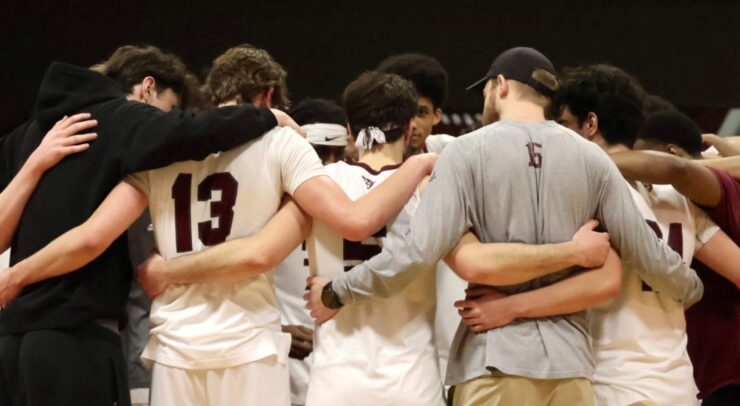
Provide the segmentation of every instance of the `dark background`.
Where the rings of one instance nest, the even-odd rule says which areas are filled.
[[[736,1],[428,1],[407,0],[403,1],[239,1],[215,2],[58,0],[42,2],[3,1],[0,5],[3,14],[0,75],[1,99],[0,128],[4,133],[31,115],[38,84],[52,59],[87,66],[105,59],[117,46],[128,43],[150,43],[181,55],[188,65],[202,76],[211,60],[232,45],[248,42],[268,50],[289,72],[288,84],[295,102],[306,96],[337,98],[346,84],[364,70],[372,68],[387,55],[414,50],[435,56],[447,67],[450,77],[450,95],[446,111],[479,112],[482,96],[465,92],[463,87],[483,75],[495,55],[512,46],[524,45],[536,47],[551,58],[556,67],[595,62],[614,63],[636,76],[649,91],[664,96],[694,116],[707,131],[716,130],[726,108],[740,105],[740,58],[736,55],[740,39],[740,2]]]

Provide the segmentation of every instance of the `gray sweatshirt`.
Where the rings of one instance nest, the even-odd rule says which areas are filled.
[[[487,126],[453,141],[440,156],[405,237],[387,239],[381,253],[336,278],[332,285],[343,303],[359,302],[374,297],[385,297],[398,293],[421,272],[427,272],[456,245],[463,233],[471,228],[483,243],[514,242],[537,244],[566,242],[589,219],[596,218],[609,233],[612,245],[620,254],[624,265],[647,271],[640,277],[655,290],[683,303],[694,303],[701,298],[703,287],[699,279],[677,254],[661,243],[646,223],[633,201],[626,183],[611,160],[598,146],[583,139],[573,132],[551,121],[536,123],[504,121]],[[461,323],[452,346],[447,376],[447,384],[456,384],[488,373],[492,368],[508,374],[541,379],[581,377],[591,378],[594,366],[584,311],[572,314],[536,319],[519,319],[509,325],[476,335]],[[500,288],[504,293],[512,294],[539,288],[562,280],[578,270],[568,269],[520,284]]]

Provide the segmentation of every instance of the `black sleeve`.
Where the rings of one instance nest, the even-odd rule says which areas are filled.
[[[121,176],[140,171],[163,167],[175,162],[191,160],[200,160],[215,152],[228,150],[259,137],[277,125],[276,119],[270,109],[259,109],[249,104],[238,107],[226,107],[200,112],[175,110],[169,113],[164,113],[153,107],[142,103],[130,102],[121,107],[122,111],[117,121],[121,126],[118,131],[123,131],[116,143],[116,151],[119,159]]]

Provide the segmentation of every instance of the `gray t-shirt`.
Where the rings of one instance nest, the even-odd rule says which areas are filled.
[[[482,242],[519,242],[533,244],[566,242],[589,219],[596,218],[610,234],[612,244],[621,254],[623,263],[647,270],[643,278],[653,289],[677,300],[692,304],[700,299],[703,288],[696,274],[683,263],[681,257],[659,241],[642,218],[620,173],[605,153],[598,147],[552,121],[533,123],[505,121],[487,126],[453,141],[440,156],[405,238],[388,239],[380,254],[336,278],[332,284],[343,303],[362,301],[374,296],[384,297],[397,293],[421,272],[430,269],[454,247],[466,230],[472,229]],[[537,319],[517,320],[507,326],[476,335],[463,324],[459,327],[450,354],[447,383],[454,384],[487,374],[492,367],[508,374],[543,379],[578,377],[590,378],[593,371],[591,348],[584,312]],[[521,284],[500,288],[507,293],[517,293],[549,285],[573,274],[578,269],[569,269]]]

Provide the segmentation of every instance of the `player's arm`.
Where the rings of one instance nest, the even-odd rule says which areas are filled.
[[[89,130],[97,125],[96,120],[90,120],[90,114],[82,113],[69,117],[65,117],[58,121],[49,131],[38,146],[22,166],[18,173],[0,194],[0,253],[8,248],[21,217],[26,204],[44,173],[68,155],[84,151],[89,148],[89,142],[96,138],[96,133],[77,134],[83,131]]]
[[[731,175],[736,178],[740,178],[740,156],[736,156],[732,157],[712,159],[700,160],[695,161],[695,162],[707,167],[709,167],[725,171]]]
[[[600,268],[584,271],[548,286],[530,291],[508,296],[488,287],[473,288],[469,290],[466,299],[455,303],[464,322],[476,333],[506,325],[519,318],[539,318],[570,314],[590,308],[618,295],[621,287],[622,269],[620,258],[614,250],[610,250],[605,263]]]
[[[665,153],[652,151],[628,151],[611,154],[610,156],[625,178],[652,184],[670,184],[679,192],[695,203],[705,207],[715,207],[719,202],[721,195],[721,190],[719,182],[710,170],[692,161]]]
[[[722,137],[718,136],[715,134],[702,134],[702,138],[703,142],[715,147],[719,153],[723,157],[729,157],[736,156],[740,155],[740,147],[733,144],[729,142]]]
[[[395,173],[367,194],[353,202],[336,183],[326,176],[316,176],[302,183],[293,194],[294,199],[310,216],[322,222],[335,231],[345,239],[353,241],[361,241],[371,235],[384,226],[397,214],[410,198],[423,178],[430,173],[436,160],[436,154],[424,154],[409,158]]]
[[[24,287],[34,283],[77,270],[97,257],[115,241],[142,213],[148,203],[147,196],[136,188],[122,181],[111,191],[103,202],[88,220],[57,238],[39,251],[0,274],[0,306],[4,307],[11,300],[17,296]]]
[[[115,152],[119,160],[121,176],[140,171],[166,166],[174,162],[203,159],[211,153],[228,150],[244,143],[258,138],[277,125],[298,128],[294,121],[286,114],[280,111],[254,107],[250,103],[240,106],[223,107],[202,112],[175,110],[165,113],[151,106],[141,103],[133,103],[125,106],[126,110],[119,119],[123,136],[117,140]]]
[[[471,283],[494,286],[514,285],[574,266],[592,268],[603,264],[610,247],[607,233],[594,232],[594,228],[598,225],[598,221],[591,220],[575,233],[571,241],[561,243],[540,245],[517,243],[481,243],[475,234],[469,231],[463,236],[455,247],[445,258],[445,262],[458,276]]]
[[[612,245],[619,253],[623,262],[629,264],[638,272],[642,280],[655,290],[686,304],[692,304],[698,301],[703,293],[703,286],[697,275],[683,262],[682,257],[660,241],[644,220],[634,201],[626,183],[615,166],[609,161],[605,159],[594,163],[594,171],[601,171],[601,187],[597,212],[597,218],[609,233]]]
[[[138,277],[142,287],[149,297],[154,297],[161,293],[169,284],[185,284],[211,282],[236,282],[275,269],[308,235],[311,228],[311,219],[291,199],[287,198],[281,208],[261,230],[251,236],[227,241],[203,251],[182,256],[166,261],[156,253],[138,267]]]

